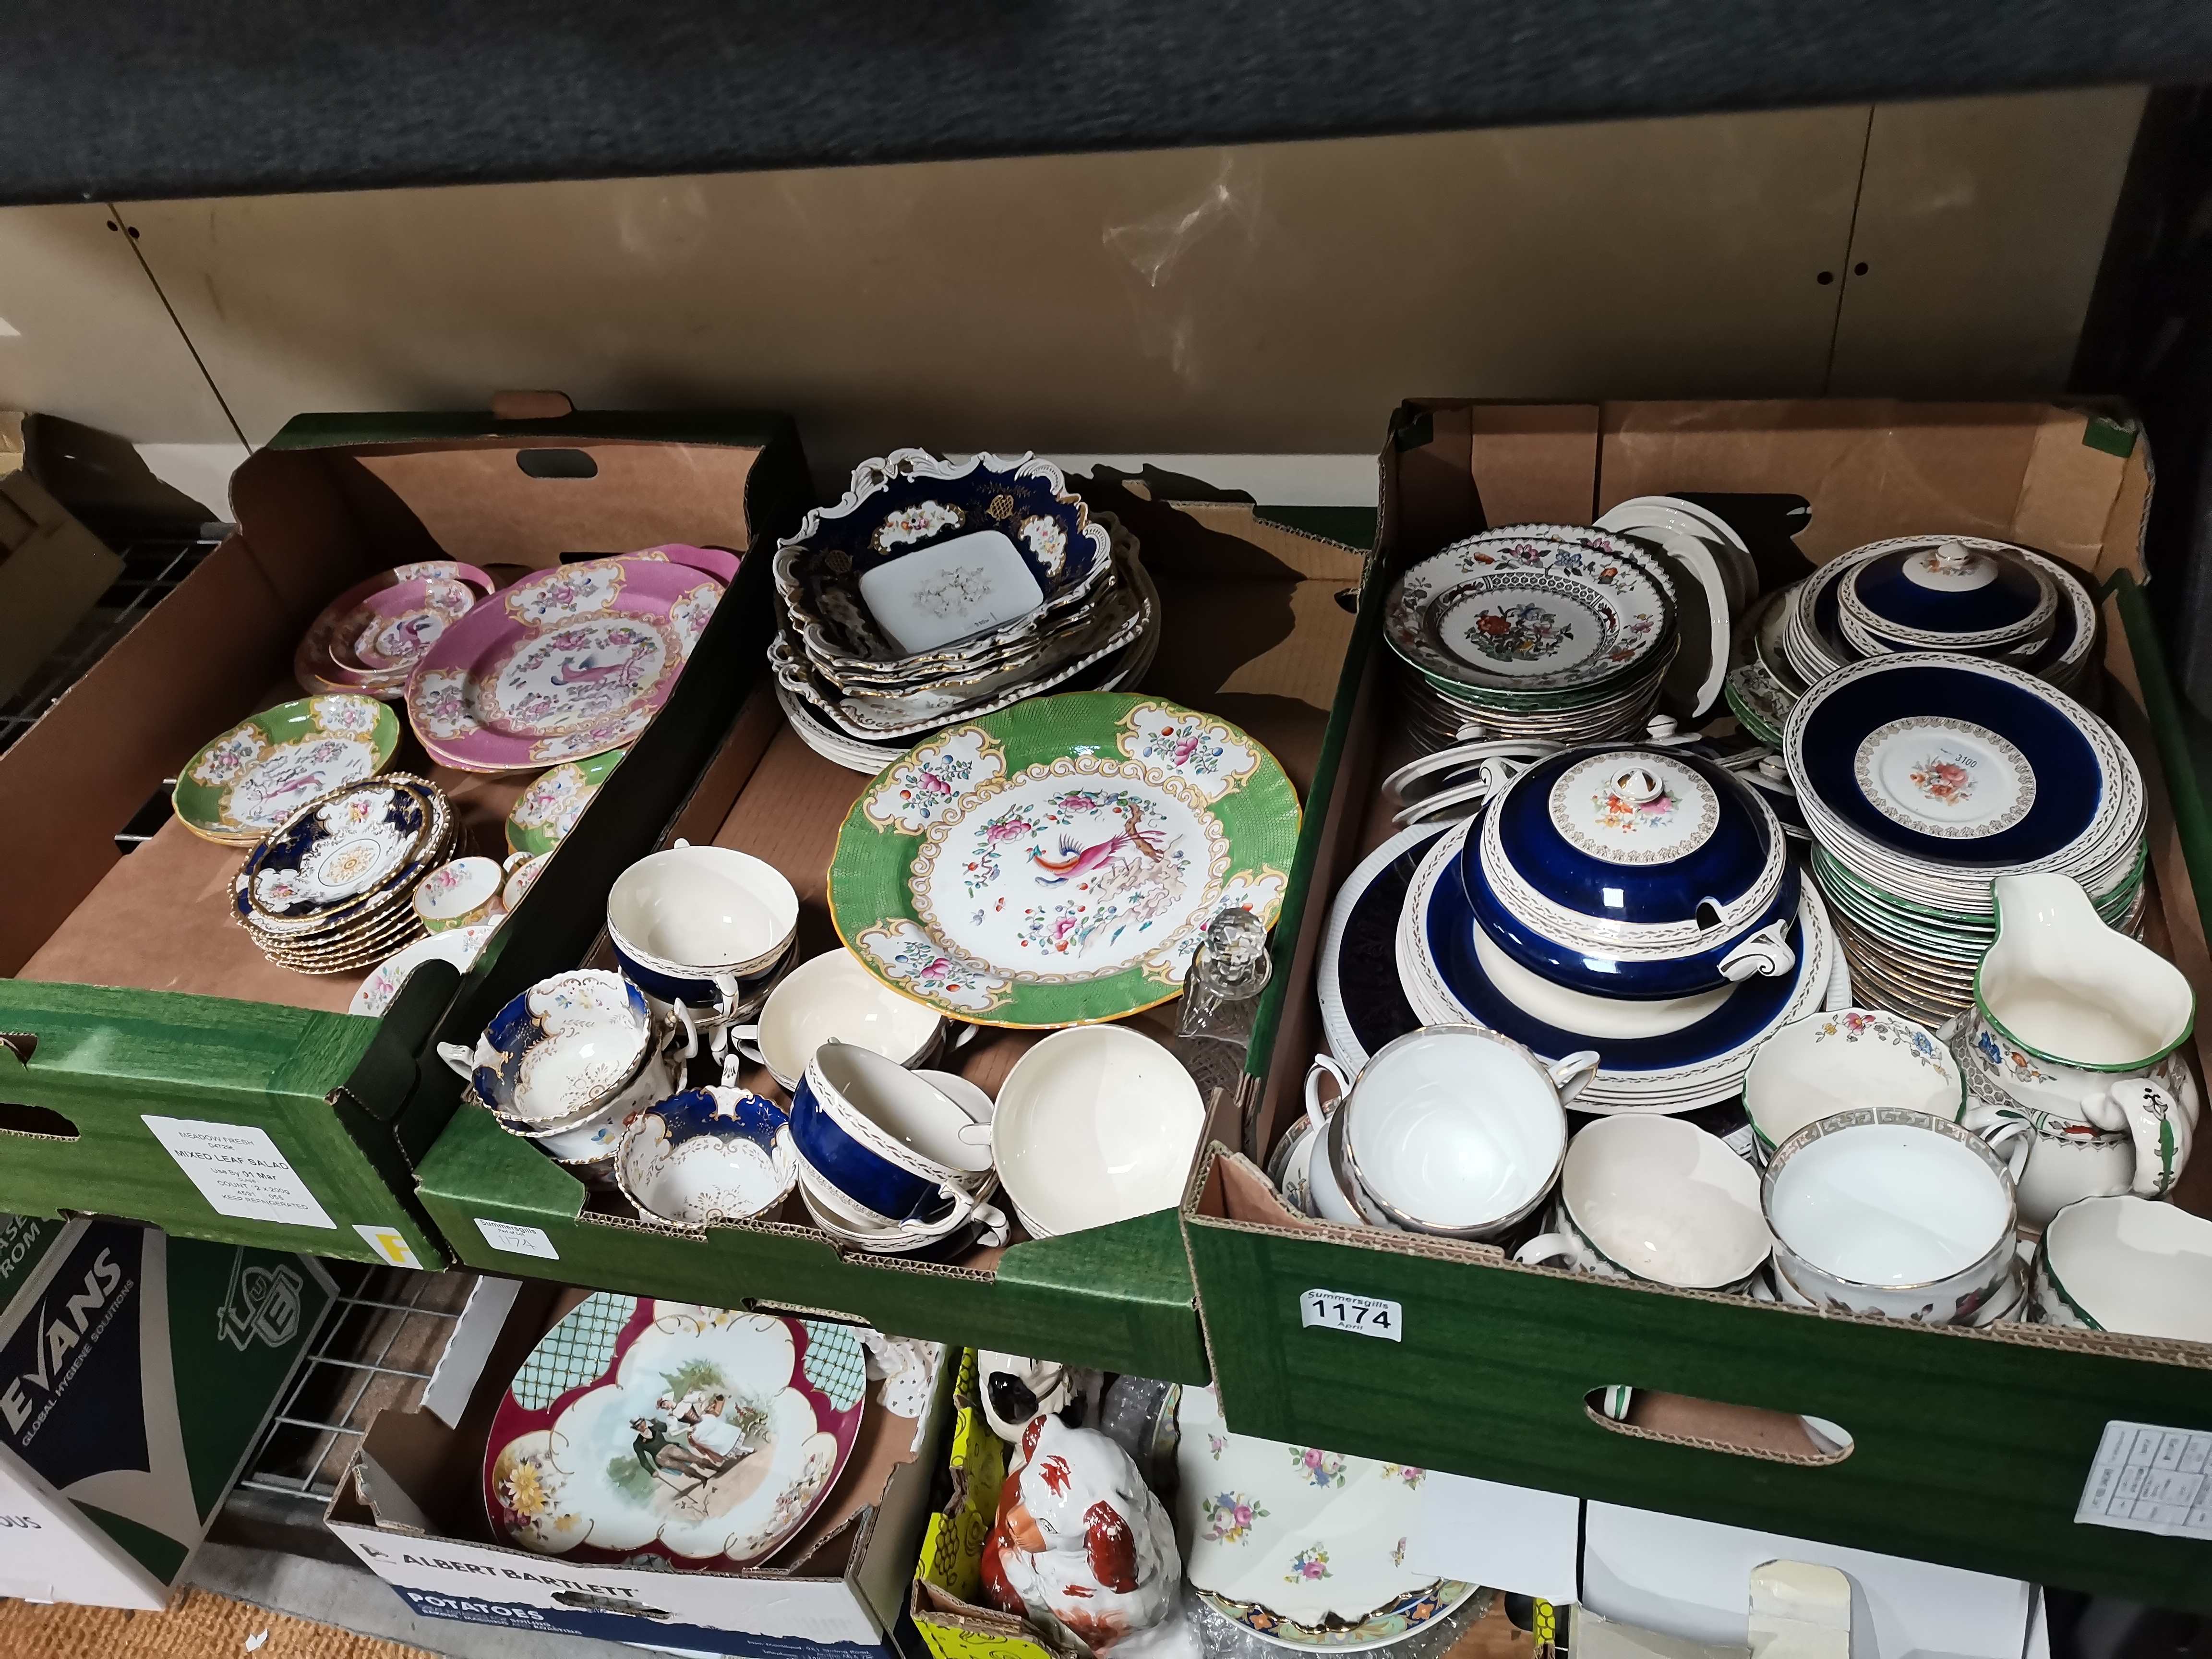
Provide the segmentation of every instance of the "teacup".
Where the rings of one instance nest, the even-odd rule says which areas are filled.
[[[415,888],[410,902],[426,929],[432,933],[490,922],[506,915],[507,908],[501,895],[506,875],[498,861],[483,856],[465,856],[451,861],[429,872]]]
[[[510,914],[519,908],[521,901],[542,873],[551,854],[516,852],[510,854],[502,864],[504,880],[501,899]]]
[[[685,1091],[659,1102],[639,1115],[623,1136],[614,1159],[614,1172],[620,1191],[645,1215],[685,1224],[708,1224],[770,1214],[787,1198],[796,1182],[796,1160],[788,1141],[787,1113],[775,1104],[744,1091],[714,1086]]]
[[[2179,1090],[2172,1056],[2193,1028],[2194,994],[2180,969],[2150,949],[2105,924],[2081,884],[2063,876],[1999,877],[1994,883],[1999,937],[1976,970],[1974,1005],[1954,1039],[1972,1095],[1962,1116],[1968,1127],[1984,1131],[2036,1112],[2131,1137],[2136,1160],[2128,1178],[2101,1190],[2156,1198],[2171,1191],[2188,1158],[2195,1124],[2194,1094]],[[2071,1191],[2087,1170],[2078,1165],[2063,1188]],[[2039,1133],[2031,1160],[2053,1143]]]
[[[866,1048],[907,1067],[925,1064],[937,1053],[949,1022],[932,1008],[896,992],[870,974],[848,951],[838,949],[807,960],[785,975],[760,1006],[757,1024],[733,1023],[726,1032],[734,1049],[763,1064],[787,1091],[795,1088],[810,1059],[823,1043],[834,1041]],[[963,1026],[963,1041],[975,1028]]]
[[[1783,1027],[1759,1046],[1745,1079],[1743,1099],[1762,1160],[1806,1124],[1854,1107],[1890,1104],[1955,1120],[1961,1110],[1966,1084],[1955,1059],[1927,1028],[1889,1011],[1849,1008],[1808,1016]]]
[[[1024,1054],[1000,1088],[990,1138],[992,1152],[1009,1201],[1030,1236],[1040,1238],[1083,1231],[1169,1208],[1178,1203],[1203,1131],[1206,1110],[1196,1084],[1173,1052],[1139,1032],[1109,1024],[1073,1027],[1054,1032]]]
[[[833,1041],[817,1049],[793,1092],[790,1136],[806,1171],[824,1188],[842,1194],[854,1214],[890,1228],[906,1222],[935,1223],[973,1210],[975,1189],[991,1171],[990,1124],[979,1121],[955,1096],[871,1050]]]
[[[655,1044],[655,1026],[642,994],[617,975],[599,969],[576,969],[541,981],[511,1000],[493,1017],[471,1054],[455,1044],[440,1044],[441,1056],[466,1078],[480,1103],[519,1127],[549,1133],[574,1127],[633,1087]]]
[[[1969,1323],[2008,1288],[2014,1255],[2015,1208],[2011,1174],[1984,1140],[1943,1117],[1908,1109],[1878,1106],[1840,1111],[1802,1127],[1780,1144],[1760,1177],[1762,1206],[1775,1241],[1774,1260],[1778,1277],[1809,1304],[1934,1324]]]
[[[1676,1117],[1621,1115],[1598,1119],[1577,1133],[1567,1147],[1551,1231],[1522,1244],[1514,1258],[1525,1265],[1559,1260],[1580,1272],[1692,1289],[1740,1293],[1749,1291],[1772,1246],[1760,1206],[1759,1175],[1720,1139]]]
[[[791,945],[796,928],[799,900],[789,881],[769,864],[738,850],[679,842],[632,865],[616,879],[606,901],[608,935],[625,975],[660,1002],[690,1008],[702,1026],[728,1020],[740,996],[740,982],[768,973]]]
[[[2212,1342],[2212,1222],[2169,1204],[2124,1195],[2089,1198],[2069,1206],[2057,1214],[2042,1233],[2034,1260],[2030,1317],[2047,1324],[2197,1342]]]
[[[1307,1170],[1313,1206],[1322,1218],[1337,1222],[1480,1239],[1504,1231],[1536,1209],[1559,1175],[1567,1143],[1565,1107],[1595,1074],[1600,1057],[1586,1049],[1548,1066],[1522,1045],[1486,1027],[1428,1026],[1394,1040],[1370,1058],[1355,1080],[1328,1054],[1316,1055],[1305,1081],[1305,1107],[1315,1130]],[[1340,1097],[1324,1121],[1318,1089],[1323,1075],[1335,1079]]]
[[[856,1213],[842,1196],[809,1175],[802,1163],[797,1188],[806,1212],[817,1228],[841,1246],[873,1255],[896,1256],[903,1260],[942,1262],[956,1260],[978,1246],[1003,1246],[1008,1236],[1004,1213],[987,1202],[997,1188],[988,1179],[977,1189],[975,1207],[933,1224],[908,1223],[886,1229]]]
[[[533,1141],[547,1157],[573,1169],[601,1172],[612,1181],[613,1160],[625,1132],[650,1108],[676,1093],[683,1086],[682,1069],[674,1058],[656,1050],[647,1053],[636,1074],[620,1092],[577,1119],[551,1129],[526,1125],[494,1111],[493,1117],[508,1133]]]

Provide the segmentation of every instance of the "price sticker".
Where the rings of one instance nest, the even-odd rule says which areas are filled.
[[[1304,1293],[1300,1301],[1303,1327],[1339,1329],[1395,1341],[1401,1340],[1403,1320],[1402,1308],[1397,1302],[1316,1288]]]

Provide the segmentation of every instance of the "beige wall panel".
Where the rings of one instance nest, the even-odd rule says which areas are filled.
[[[1839,393],[2006,398],[2051,394],[2064,386],[2142,107],[2142,88],[2113,88],[1881,106],[1874,117],[1838,327],[1831,391]]]
[[[138,441],[190,443],[235,441],[220,405],[123,234],[110,229],[105,205],[0,208],[0,408],[55,414],[113,431]]]
[[[1814,393],[1820,388],[1838,291],[1813,279],[1843,257],[1868,116],[1866,108],[1247,148],[691,178],[146,204],[128,209],[150,265],[252,440],[302,410],[477,406],[496,388],[558,386],[587,406],[766,405],[794,412],[820,472],[895,444],[1102,453],[1371,451],[1396,400],[1424,392],[1521,398]]]

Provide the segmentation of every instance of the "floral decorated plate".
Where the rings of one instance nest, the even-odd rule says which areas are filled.
[[[209,742],[185,767],[172,793],[174,811],[187,830],[204,839],[228,845],[252,846],[292,816],[305,803],[335,788],[373,776],[391,762],[400,734],[394,712],[371,696],[333,693],[296,700],[256,714]]]
[[[1314,1625],[1291,1620],[1261,1603],[1235,1601],[1208,1590],[1197,1592],[1209,1610],[1276,1645],[1291,1649],[1344,1652],[1365,1650],[1391,1644],[1460,1611],[1478,1596],[1485,1598],[1469,1616],[1477,1619],[1488,1609],[1491,1592],[1470,1583],[1438,1578],[1389,1602],[1358,1620],[1330,1619]]]
[[[1185,1547],[1188,1581],[1219,1613],[1258,1632],[1293,1645],[1358,1647],[1394,1638],[1449,1610],[1437,1580],[1407,1565],[1413,1535],[1418,1531],[1426,1469],[1230,1432],[1211,1388],[1184,1388],[1179,1403],[1177,1532]]]
[[[483,946],[496,930],[495,925],[479,925],[440,933],[418,940],[386,959],[369,974],[356,992],[348,1009],[349,1013],[378,1018],[386,1012],[416,968],[430,960],[451,962],[464,975],[469,971]]]
[[[969,1023],[1037,1028],[1121,1018],[1175,996],[1211,918],[1225,906],[1246,908],[1271,921],[1280,907],[1300,822],[1296,793],[1272,755],[1234,725],[1158,699],[1099,691],[1036,698],[938,734],[883,770],[863,792],[842,827],[829,882],[833,921],[856,959],[890,987]]]
[[[641,732],[665,700],[718,604],[734,560],[714,550],[672,545],[617,557],[587,560],[537,572],[459,619],[421,657],[407,684],[406,707],[415,731],[434,758],[461,770],[496,773],[584,758],[623,746]]]
[[[398,566],[355,586],[331,603],[312,624],[295,653],[295,677],[308,690],[362,690],[392,702],[399,700],[412,665],[451,624],[496,586],[488,574],[476,567],[454,561],[425,561]]]
[[[1415,565],[1393,587],[1386,601],[1384,630],[1392,650],[1426,676],[1489,692],[1536,693],[1587,688],[1634,672],[1674,636],[1673,584],[1652,555],[1625,537],[1583,526],[1527,525],[1471,537]]]
[[[535,854],[550,853],[568,836],[625,751],[618,749],[552,768],[531,783],[519,798],[506,820],[505,838],[512,852]]]
[[[866,1359],[859,1338],[848,1327],[599,1292],[580,1304],[538,1344],[501,1399],[487,1443],[483,1486],[493,1534],[524,1548],[580,1561],[637,1564],[648,1556],[677,1571],[728,1571],[757,1564],[788,1541],[833,1489],[854,1443],[865,1406]]]
[[[443,809],[416,780],[398,775],[334,791],[293,816],[258,845],[243,870],[240,904],[255,919],[302,925],[332,918],[367,899],[397,889],[407,872],[436,841]]]

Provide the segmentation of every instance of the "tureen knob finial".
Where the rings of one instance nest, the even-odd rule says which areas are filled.
[[[1619,774],[1613,781],[1613,793],[1621,799],[1632,805],[1640,805],[1656,799],[1663,792],[1663,783],[1650,769],[1632,766]]]
[[[1976,556],[1972,550],[1956,539],[1948,539],[1936,544],[1932,552],[1931,562],[1935,569],[1944,575],[1955,576],[1964,574],[1972,568]]]

